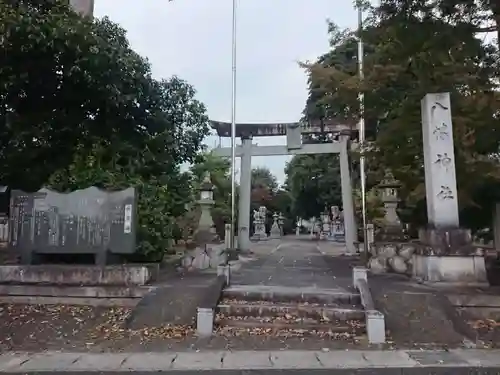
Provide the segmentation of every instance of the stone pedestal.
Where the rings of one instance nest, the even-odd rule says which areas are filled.
[[[472,238],[470,230],[461,228],[423,228],[419,230],[419,242],[424,245],[423,251],[423,255],[430,255],[443,256],[447,255],[464,256],[468,256],[475,253],[475,249],[472,245]]]
[[[488,285],[484,258],[482,255],[478,256],[437,256],[421,255],[415,254],[413,257],[413,276],[423,281],[432,282],[443,282],[458,285],[473,285],[484,286]]]
[[[472,240],[470,230],[459,228],[427,228],[419,230],[419,238],[420,244],[413,256],[412,263],[412,275],[420,280],[430,282],[442,282],[460,285],[488,285],[487,277],[484,257],[482,251],[472,245]]]

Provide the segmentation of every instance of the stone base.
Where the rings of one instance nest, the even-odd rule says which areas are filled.
[[[412,276],[426,282],[441,282],[459,285],[488,285],[484,256],[438,256],[414,254],[412,263],[413,267]]]
[[[152,279],[152,267],[137,265],[123,265],[100,267],[95,266],[77,265],[2,265],[0,268],[0,279],[2,283],[21,284],[37,284],[93,286],[98,285],[145,285]]]
[[[472,245],[471,231],[463,228],[423,228],[419,230],[419,241],[423,245],[418,253],[425,255],[434,255],[439,256],[443,255],[447,256],[450,255],[465,256],[474,255],[476,249]]]
[[[268,234],[254,234],[251,238],[252,241],[260,241],[267,240],[269,239],[267,235]]]
[[[407,237],[404,232],[402,227],[398,225],[388,225],[381,228],[377,233],[375,237],[375,242],[403,242],[407,240]]]

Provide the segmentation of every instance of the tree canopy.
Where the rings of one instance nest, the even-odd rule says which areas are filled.
[[[317,217],[323,212],[333,205],[342,206],[339,159],[337,155],[329,154],[320,154],[318,155],[295,155],[287,165],[285,171],[287,177],[286,181],[286,185],[292,200],[292,211],[294,215],[306,219],[313,217]]]
[[[172,219],[184,213],[186,203],[192,199],[190,174],[180,172],[181,163],[194,162],[203,146],[202,142],[209,130],[208,121],[203,104],[196,100],[194,87],[177,77],[159,80],[153,78],[150,63],[132,49],[127,39],[125,30],[106,18],[96,19],[83,18],[72,11],[65,0],[35,1],[18,0],[0,2],[0,24],[3,52],[0,62],[0,95],[2,102],[0,109],[0,160],[3,166],[0,172],[1,184],[32,191],[46,185],[64,192],[93,185],[108,189],[116,189],[132,186],[139,188],[139,247],[143,253],[163,252],[171,235]]]
[[[476,33],[486,30],[497,30],[497,26],[486,26],[493,19],[485,7],[495,7],[497,2],[461,1],[443,0],[436,2],[422,0],[416,1],[382,0],[381,5],[371,9],[362,36],[365,43],[365,79],[361,82],[357,74],[356,33],[330,25],[331,50],[308,67],[310,75],[310,93],[305,113],[309,117],[318,116],[318,107],[324,117],[334,116],[355,121],[359,119],[359,105],[357,94],[361,91],[365,93],[365,112],[368,139],[373,141],[367,159],[369,168],[368,185],[373,186],[379,182],[388,167],[403,184],[402,193],[405,220],[418,224],[425,224],[425,185],[423,169],[423,152],[421,126],[420,102],[425,94],[433,92],[451,92],[451,97],[455,143],[456,164],[462,224],[475,229],[487,226],[491,216],[492,201],[498,198],[499,169],[498,165],[500,106],[498,86],[499,71],[498,46]]]

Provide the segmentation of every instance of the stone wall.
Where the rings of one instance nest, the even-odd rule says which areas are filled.
[[[193,250],[186,251],[185,255],[182,261],[182,267],[189,271],[195,270],[216,269],[218,265],[225,263],[227,254],[225,250],[224,244],[213,244],[207,245],[203,248],[199,247]]]
[[[369,267],[373,273],[381,273],[390,272],[410,275],[412,271],[412,257],[418,245],[410,242],[378,242],[373,244],[371,250],[372,256],[369,262]]]

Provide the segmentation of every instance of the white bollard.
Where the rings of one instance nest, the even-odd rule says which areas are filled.
[[[213,332],[214,318],[214,310],[210,308],[204,308],[198,307],[197,314],[197,332],[198,336],[203,337],[211,336]]]
[[[370,344],[382,344],[386,342],[385,322],[384,315],[380,312],[375,310],[371,310],[365,312],[366,318],[366,325],[368,340]]]
[[[357,267],[353,267],[353,285],[357,290],[358,288],[358,280],[361,279],[367,281],[367,270],[365,267],[361,267],[359,266]]]

